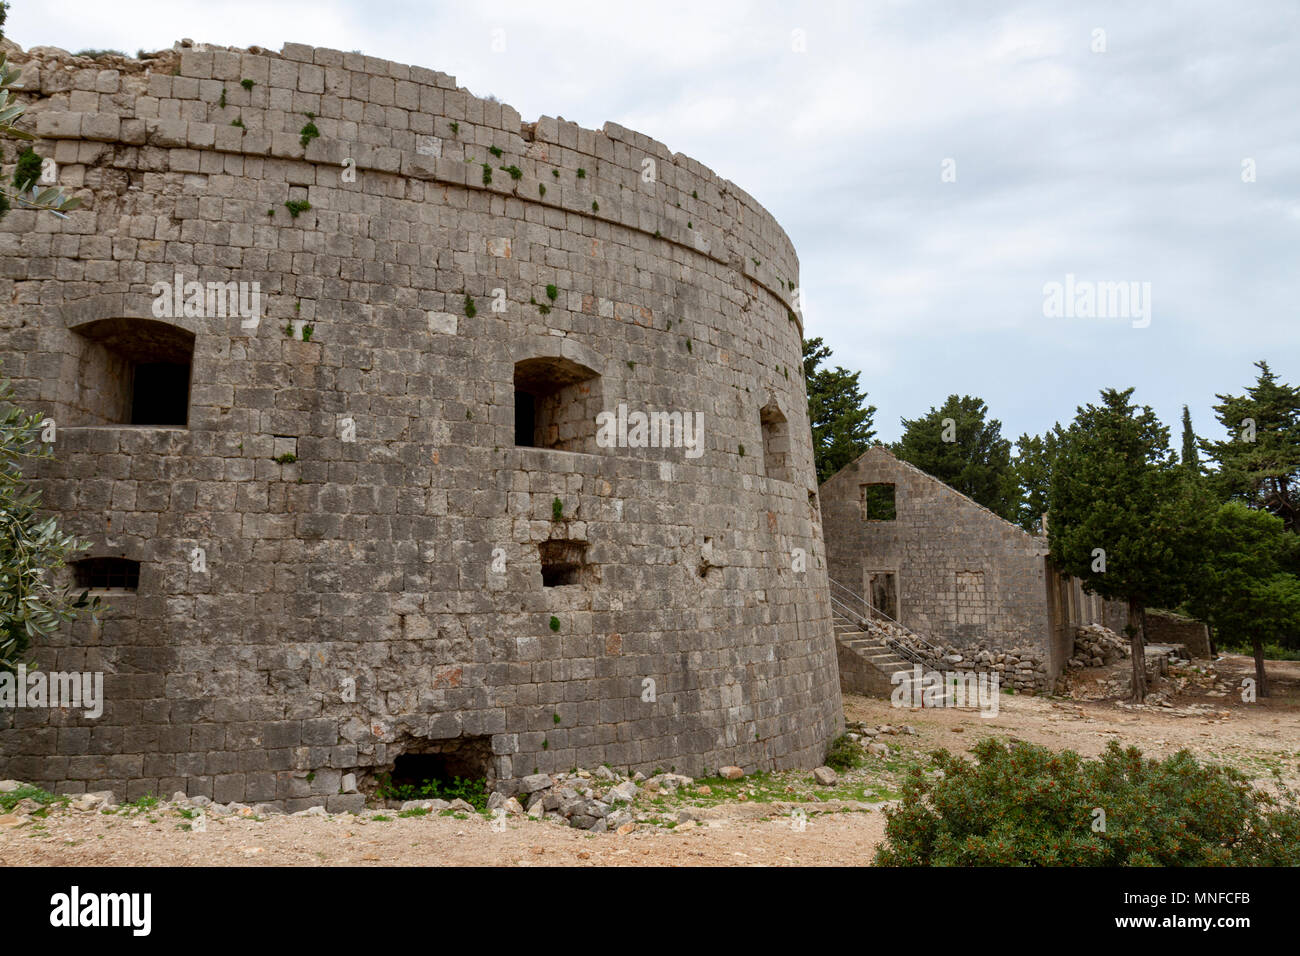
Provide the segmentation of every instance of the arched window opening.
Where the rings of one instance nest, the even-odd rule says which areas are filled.
[[[166,323],[145,319],[114,318],[95,321],[73,329],[77,348],[77,378],[73,404],[78,413],[75,424],[96,425],[187,426],[191,375],[195,337],[191,332]]]

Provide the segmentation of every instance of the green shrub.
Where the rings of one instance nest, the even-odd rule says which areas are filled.
[[[484,778],[468,778],[454,777],[450,780],[427,779],[418,784],[393,785],[390,775],[380,774],[375,794],[378,799],[403,801],[413,800],[440,799],[451,801],[462,799],[479,811],[486,811],[489,796]]]
[[[13,179],[13,183],[16,189],[24,191],[39,181],[42,169],[42,159],[31,147],[27,147],[19,154]]]
[[[1136,747],[1124,749],[1112,740],[1102,756],[1088,761],[1071,751],[1054,752],[1042,746],[985,739],[974,746],[975,763],[939,750],[931,754],[942,776],[932,777],[915,768],[905,784],[900,806],[887,812],[886,841],[876,850],[877,865],[920,866],[1257,866],[1300,865],[1300,804],[1284,786],[1276,799],[1254,788],[1240,771],[1201,763],[1187,750],[1162,760],[1144,758]],[[1104,812],[1104,831],[1093,831],[1097,807]]]
[[[826,766],[841,772],[862,766],[865,762],[865,752],[859,743],[850,739],[847,735],[840,735],[832,741],[824,761]]]
[[[0,792],[0,812],[9,813],[22,799],[30,799],[44,806],[59,802],[66,802],[66,799],[37,787],[25,784],[12,791]]]

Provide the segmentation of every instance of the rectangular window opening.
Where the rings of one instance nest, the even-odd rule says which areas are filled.
[[[891,521],[896,520],[896,508],[895,487],[894,483],[873,483],[861,485],[861,498],[862,516],[865,520],[874,521]]]

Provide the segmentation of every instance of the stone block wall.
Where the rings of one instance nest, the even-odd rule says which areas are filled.
[[[1158,643],[1183,644],[1191,658],[1207,659],[1211,657],[1208,630],[1207,626],[1203,623],[1176,613],[1157,610],[1147,610],[1145,616],[1146,631],[1145,640],[1147,644]]]
[[[441,72],[290,43],[281,51],[190,48],[143,60],[92,61],[45,48],[17,52],[38,152],[57,161],[57,182],[86,201],[66,221],[15,209],[0,224],[0,351],[23,404],[59,423],[53,458],[36,473],[47,506],[97,554],[141,561],[139,590],[114,594],[102,623],[81,622],[36,650],[46,669],[105,671],[106,707],[97,722],[66,710],[0,713],[0,773],[70,792],[110,788],[122,799],[177,789],[218,799],[353,807],[360,795],[339,793],[347,773],[369,782],[401,756],[487,741],[488,775],[505,784],[525,774],[601,764],[699,774],[729,763],[749,769],[814,766],[842,725],[822,538],[801,368],[801,326],[792,308],[799,265],[787,236],[753,198],[693,160],[614,123],[593,131],[547,116],[526,124],[510,106],[474,97]],[[680,448],[552,449],[515,447],[514,367],[540,358],[595,371],[602,404],[704,413],[703,456],[686,458]],[[79,385],[92,322],[153,320],[194,336],[186,428],[98,424]],[[157,315],[159,285],[183,281],[258,283],[262,315]],[[577,585],[542,587],[540,545],[553,539],[582,543],[593,569]],[[784,479],[765,475],[760,409],[777,409],[789,424]]]
[[[1015,652],[1014,666],[1026,672],[1017,680],[1048,687],[1065,661],[1053,646],[1046,577],[1046,542],[1027,533],[877,445],[820,486],[830,577],[861,595],[868,595],[868,574],[883,571],[895,574],[899,622],[933,644],[969,651]],[[873,521],[864,516],[863,487],[872,484],[893,484],[895,519]]]

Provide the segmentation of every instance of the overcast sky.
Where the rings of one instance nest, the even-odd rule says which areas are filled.
[[[807,336],[823,336],[842,366],[861,371],[883,440],[898,438],[900,416],[915,417],[953,392],[983,397],[1010,439],[1066,421],[1103,386],[1133,387],[1175,433],[1183,402],[1189,404],[1199,433],[1219,435],[1209,409],[1215,392],[1239,391],[1255,377],[1252,362],[1263,357],[1286,382],[1300,381],[1300,5],[1293,2],[1031,3],[873,3],[573,2],[483,3],[63,0],[12,0],[6,35],[23,45],[159,50],[184,37],[220,45],[280,47],[286,41],[350,50],[448,72],[477,95],[493,94],[529,119],[553,114],[598,129],[607,119],[648,134],[736,182],[770,210],[791,236],[800,259]],[[1045,284],[1065,281],[1150,283],[1150,317],[1045,316]]]

